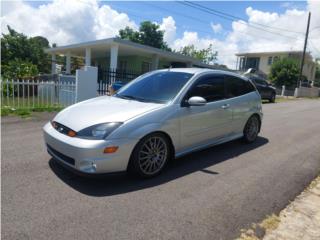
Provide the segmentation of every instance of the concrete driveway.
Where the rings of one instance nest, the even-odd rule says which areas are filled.
[[[165,239],[232,239],[239,235],[240,229],[250,226],[252,222],[258,222],[268,214],[280,212],[320,171],[320,100],[301,100],[281,103],[263,105],[265,116],[260,136],[254,144],[248,145],[235,141],[192,154],[170,163],[164,173],[156,178],[148,180],[137,180],[123,175],[97,179],[87,179],[73,175],[52,161],[46,152],[43,144],[41,128],[51,115],[44,114],[33,120],[23,120],[13,117],[4,117],[2,121],[2,239]]]

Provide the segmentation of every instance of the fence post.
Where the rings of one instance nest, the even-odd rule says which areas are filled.
[[[298,98],[300,94],[299,92],[299,88],[295,88],[294,97]]]
[[[285,96],[285,85],[283,85],[282,88],[281,96]]]

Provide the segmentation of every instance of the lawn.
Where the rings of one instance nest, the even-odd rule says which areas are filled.
[[[60,110],[64,107],[54,102],[53,103],[52,99],[47,99],[34,97],[30,96],[29,98],[15,97],[16,98],[8,97],[3,97],[1,100],[1,116],[13,115],[28,116],[33,112],[54,111],[58,111]]]

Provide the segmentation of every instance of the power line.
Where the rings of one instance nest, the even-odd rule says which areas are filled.
[[[208,24],[208,22],[202,20],[189,15],[183,14],[179,12],[174,11],[170,9],[165,8],[157,6],[154,5],[146,2],[142,2],[145,4],[154,7],[152,8],[160,9],[171,12],[175,14],[179,15],[186,18],[190,20],[190,19],[192,20],[206,24]],[[251,36],[257,38],[262,38],[267,40],[271,40],[271,38],[264,35],[259,35],[253,34],[250,32],[245,32],[238,30],[237,29],[237,33],[241,33],[242,34]],[[198,29],[195,31],[206,33],[212,35],[212,32],[205,31]],[[226,32],[231,33],[233,33],[233,29],[229,28],[225,28],[227,29]],[[296,39],[298,40],[299,39],[295,38]]]
[[[264,25],[266,24],[256,23],[247,23],[250,25],[258,25],[264,27],[270,28],[271,29],[275,29],[279,30],[293,33],[305,35],[304,34],[303,32],[299,32],[286,29],[272,26]],[[247,20],[243,18],[236,16],[220,11],[213,9],[209,8],[207,9],[211,9],[210,10],[217,13],[234,19],[241,20],[246,22]],[[184,1],[190,4],[192,4],[200,7],[207,8],[207,7],[204,6],[200,4],[188,1]]]
[[[310,33],[315,30],[320,29],[320,26],[317,26],[313,28],[310,30]]]
[[[207,13],[210,14],[223,18],[230,21],[234,21],[234,19],[230,17],[220,14],[215,13],[214,10],[211,9],[206,7],[199,4],[178,1],[178,3],[194,8]],[[299,38],[282,34],[278,32],[275,32],[268,30],[255,26],[251,25],[248,23],[244,21],[239,21],[238,23],[257,29],[264,32],[269,32],[269,33],[284,37],[294,39],[298,39],[299,41]],[[198,5],[200,6],[197,6]]]
[[[320,50],[316,48],[312,40],[309,39],[309,42],[310,44],[317,53],[320,54]]]

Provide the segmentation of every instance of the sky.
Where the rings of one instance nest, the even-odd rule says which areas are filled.
[[[80,42],[117,36],[119,30],[128,26],[134,29],[138,29],[140,22],[147,20],[157,23],[164,32],[164,39],[172,49],[178,50],[185,46],[193,44],[198,49],[207,48],[211,43],[214,50],[218,52],[218,63],[224,64],[233,69],[236,63],[235,53],[242,52],[252,52],[298,50],[302,50],[306,28],[308,11],[311,13],[310,35],[307,50],[311,52],[314,58],[320,57],[320,1],[198,1],[192,2],[205,7],[206,9],[218,11],[228,15],[218,15],[199,10],[193,7],[187,6],[185,2],[169,1],[113,1],[79,0],[27,1],[17,0],[19,1],[1,1],[1,33],[7,33],[6,25],[10,25],[14,29],[29,36],[44,36],[52,43],[56,43],[60,46]]]

